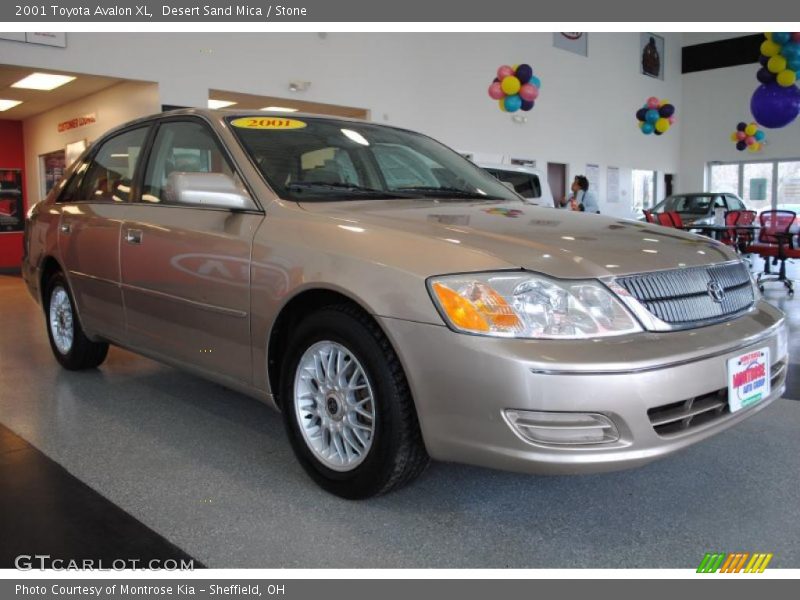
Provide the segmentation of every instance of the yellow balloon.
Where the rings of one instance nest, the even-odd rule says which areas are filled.
[[[517,64],[512,65],[512,67],[515,73],[519,65]]]
[[[745,129],[745,132],[747,136],[753,136],[755,135],[757,131],[757,127],[755,124],[751,123],[752,124],[747,125]]]
[[[781,46],[777,44],[770,39],[763,41],[760,47],[761,53],[766,56],[772,57],[778,54],[781,50]]]
[[[502,80],[501,84],[501,88],[503,92],[507,95],[513,95],[518,93],[520,89],[521,84],[518,78],[514,76],[507,76]]]
[[[761,148],[761,144],[758,142],[755,142],[747,147],[750,152],[758,152]]]
[[[501,111],[506,112],[507,112],[505,106],[505,98],[498,100],[498,104]]]
[[[792,85],[796,82],[797,78],[796,72],[789,69],[780,72],[777,76],[777,83],[783,87],[788,87]]]
[[[730,138],[732,142],[736,142],[738,141],[737,132],[733,132],[730,136]]]
[[[775,55],[770,58],[768,62],[767,67],[769,71],[776,74],[786,70],[787,66],[786,58],[780,55]]]
[[[669,129],[670,125],[668,118],[660,118],[655,122],[655,127],[656,131],[663,133]]]
[[[659,107],[663,107],[665,105],[670,103],[668,99],[662,99],[659,104]]]

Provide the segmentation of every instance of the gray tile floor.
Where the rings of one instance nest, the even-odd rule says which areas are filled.
[[[597,476],[567,477],[532,477],[448,464],[434,464],[415,485],[370,502],[351,503],[326,495],[308,480],[290,453],[279,415],[254,400],[116,348],[97,372],[71,373],[60,369],[50,355],[42,318],[17,277],[0,276],[0,421],[86,483],[210,567],[695,567],[706,551],[774,551],[773,567],[800,567],[800,451],[800,402],[782,400],[733,430],[678,455],[637,470]],[[800,328],[800,300],[786,300],[778,289],[767,293],[791,312],[794,331]],[[800,359],[798,335],[792,341],[793,360]]]

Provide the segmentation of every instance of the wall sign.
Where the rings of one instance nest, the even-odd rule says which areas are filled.
[[[0,233],[22,231],[24,224],[24,211],[22,191],[22,170],[18,169],[0,169]]]
[[[96,123],[97,118],[95,113],[88,114],[65,121],[58,124],[58,132],[61,133]]]

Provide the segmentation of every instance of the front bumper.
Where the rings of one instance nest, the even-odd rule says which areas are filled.
[[[379,317],[405,368],[413,394],[426,447],[432,458],[531,473],[584,473],[610,471],[641,465],[712,436],[755,414],[784,393],[788,337],[782,312],[761,300],[753,311],[734,320],[693,330],[640,334],[584,341],[524,340],[489,338],[455,333],[446,327]],[[647,411],[702,396],[727,388],[727,359],[768,345],[773,369],[771,395],[756,405],[731,414],[726,408],[717,417],[678,432],[658,435]],[[516,434],[503,414],[508,410],[595,413],[612,419],[620,439],[606,444],[552,445],[533,443]]]

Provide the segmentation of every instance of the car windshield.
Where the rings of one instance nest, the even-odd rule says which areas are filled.
[[[307,201],[415,198],[501,200],[520,200],[517,196],[504,185],[456,153],[430,138],[413,132],[373,124],[321,118],[249,116],[228,118],[231,128],[266,180],[280,197],[297,201]]]
[[[714,199],[721,197],[716,194],[709,194],[707,195],[687,195],[671,196],[667,198],[655,208],[655,212],[675,212],[687,214],[693,214],[704,215],[709,213],[711,205]]]

